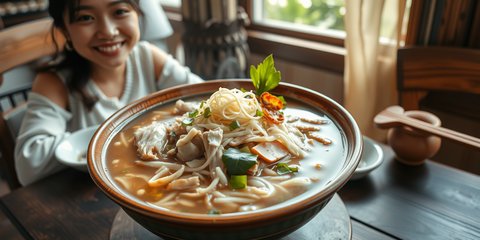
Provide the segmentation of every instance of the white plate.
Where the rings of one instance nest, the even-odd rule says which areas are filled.
[[[369,174],[371,171],[380,166],[383,161],[383,151],[380,146],[371,139],[363,135],[363,142],[364,144],[363,149],[363,153],[360,162],[350,180],[354,180],[362,178]]]
[[[92,126],[75,132],[63,140],[56,149],[55,154],[58,161],[66,165],[77,169],[83,171],[88,172],[86,155],[88,148],[89,143],[92,137],[98,126]]]

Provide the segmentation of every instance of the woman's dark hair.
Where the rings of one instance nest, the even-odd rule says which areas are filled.
[[[97,96],[93,96],[87,93],[86,86],[91,74],[91,69],[90,62],[81,56],[74,50],[63,50],[63,59],[57,64],[48,67],[43,70],[58,70],[67,69],[71,71],[70,77],[66,79],[66,84],[69,91],[75,92],[79,93],[87,109],[91,109],[98,99]],[[68,12],[70,22],[74,22],[76,15],[76,10],[81,0],[49,0],[49,6],[48,10],[51,17],[53,18],[52,35],[57,51],[57,56],[60,56],[60,47],[54,36],[55,36],[55,28],[60,29],[63,33],[67,33],[63,15]],[[139,15],[143,15],[139,6],[139,0],[126,0],[125,2],[129,3]]]

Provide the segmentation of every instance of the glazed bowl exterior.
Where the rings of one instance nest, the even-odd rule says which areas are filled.
[[[353,118],[346,110],[333,100],[317,92],[291,84],[282,83],[271,92],[276,95],[280,95],[290,99],[294,99],[324,114],[342,131],[344,150],[342,162],[337,174],[317,192],[310,190],[305,193],[286,202],[255,211],[230,214],[213,215],[178,212],[166,209],[153,207],[121,191],[109,174],[107,169],[105,157],[107,148],[112,138],[130,122],[146,112],[163,104],[170,103],[180,99],[213,93],[220,87],[252,90],[253,86],[250,80],[215,80],[202,83],[179,86],[160,91],[138,100],[119,110],[103,123],[94,135],[89,145],[88,158],[89,173],[94,181],[103,191],[107,196],[121,206],[127,214],[144,227],[159,236],[176,239],[275,239],[288,234],[301,227],[316,215],[329,201],[333,196],[352,176],[360,160],[362,149],[362,136],[358,127]]]

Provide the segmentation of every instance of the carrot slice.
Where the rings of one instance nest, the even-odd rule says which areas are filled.
[[[251,152],[259,156],[261,160],[262,160],[267,163],[273,163],[288,155],[289,153],[285,146],[281,143],[277,141],[272,141],[274,142],[265,142],[258,144],[252,148],[251,147]]]

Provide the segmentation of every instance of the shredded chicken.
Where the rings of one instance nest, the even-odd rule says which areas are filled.
[[[178,159],[184,162],[192,161],[201,157],[204,155],[204,148],[202,139],[201,135],[201,131],[200,131],[195,128],[191,128],[189,132],[185,135],[181,136],[176,145],[177,151],[176,155]]]
[[[167,133],[166,128],[164,123],[160,122],[153,122],[153,123],[144,127],[138,129],[134,132],[135,142],[137,146],[137,151],[140,156],[144,160],[154,160],[160,158],[160,154],[163,150],[165,146],[167,138],[166,137]]]
[[[211,163],[209,166],[209,171],[214,179],[216,174],[215,170],[217,166],[223,169],[222,154],[223,156],[223,148],[221,145],[223,137],[223,129],[217,128],[203,133],[204,144],[205,150],[205,156],[207,159],[211,159]]]
[[[175,106],[173,110],[173,114],[179,115],[183,114],[187,112],[190,112],[195,110],[197,106],[196,105],[194,102],[185,102],[182,100],[178,100],[175,104]]]

